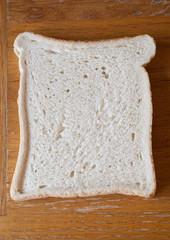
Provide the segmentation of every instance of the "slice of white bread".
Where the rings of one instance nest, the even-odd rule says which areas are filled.
[[[15,200],[21,200],[45,197],[70,197],[117,193],[149,197],[154,195],[156,186],[154,167],[152,157],[151,135],[152,119],[152,107],[150,87],[148,75],[143,66],[148,63],[155,54],[156,47],[152,38],[148,35],[112,40],[92,42],[69,41],[57,40],[26,32],[19,35],[16,39],[14,45],[14,50],[19,59],[19,67],[21,76],[18,102],[19,108],[20,130],[20,146],[18,159],[11,187],[11,197]]]

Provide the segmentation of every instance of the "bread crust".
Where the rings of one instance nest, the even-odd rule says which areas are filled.
[[[22,182],[24,175],[25,170],[27,163],[27,158],[29,151],[29,135],[26,110],[25,91],[25,86],[26,80],[25,73],[24,69],[22,65],[22,58],[19,62],[20,74],[20,83],[19,94],[17,104],[18,102],[18,108],[20,128],[20,142],[19,153],[17,162],[12,182],[11,186],[10,193],[12,199],[18,201],[33,199],[37,198],[56,197],[85,197],[98,195],[113,194],[117,194],[136,195],[144,197],[151,197],[155,194],[156,190],[156,181],[152,151],[152,107],[150,112],[150,122],[149,129],[150,127],[149,137],[149,141],[150,155],[152,167],[152,171],[154,179],[154,188],[152,192],[148,194],[137,191],[128,191],[124,188],[111,189],[107,189],[101,192],[98,190],[86,193],[82,192],[78,194],[72,193],[66,191],[65,193],[61,192],[54,191],[54,189],[39,190],[30,194],[22,192]],[[26,36],[35,39],[35,37],[38,41],[46,43],[47,41],[50,46],[56,43],[62,43],[69,44],[73,46],[79,44],[83,45],[101,43],[111,42],[120,40],[118,39],[109,40],[91,41],[72,41],[60,40],[47,37],[38,34],[30,33],[22,33],[16,38],[14,45],[14,50],[17,56],[20,58],[20,50],[18,44],[18,39],[23,36]],[[150,97],[151,93],[148,73],[146,71],[148,78],[147,80],[149,85]],[[152,55],[149,61],[145,65],[154,57]],[[152,99],[150,99],[151,105],[152,106]],[[123,39],[129,39],[127,36]]]

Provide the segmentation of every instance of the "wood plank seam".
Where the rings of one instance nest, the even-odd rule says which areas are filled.
[[[7,18],[6,11],[7,5],[6,0],[2,0],[0,3],[0,73],[1,71],[0,80],[0,216],[5,216],[7,215],[6,202],[6,186],[7,180],[6,182],[7,166],[7,126],[6,128],[7,118],[6,112],[7,106]]]

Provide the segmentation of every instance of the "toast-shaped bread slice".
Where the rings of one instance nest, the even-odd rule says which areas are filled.
[[[18,101],[20,125],[20,143],[19,154],[13,178],[11,189],[11,197],[15,200],[21,200],[45,197],[69,197],[116,193],[149,197],[155,193],[156,185],[154,167],[152,157],[151,135],[152,121],[152,107],[149,77],[143,66],[148,63],[155,54],[155,44],[153,39],[148,35],[104,41],[88,42],[57,40],[26,32],[19,35],[16,39],[14,45],[15,54],[19,57],[20,85]]]

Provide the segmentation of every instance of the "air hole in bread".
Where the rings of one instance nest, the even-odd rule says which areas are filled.
[[[140,183],[138,182],[135,183],[137,184],[135,185],[140,186]]]
[[[141,101],[141,99],[138,99],[138,105]]]
[[[54,83],[54,81],[50,81],[50,83]]]
[[[36,40],[31,40],[31,42],[36,42]]]
[[[95,70],[98,70],[98,68],[95,68]]]
[[[88,78],[89,77],[85,74],[84,73],[84,78]]]
[[[55,79],[56,82],[59,80]]]
[[[139,54],[140,56],[140,52],[136,52],[138,56]]]
[[[134,133],[131,134],[132,140],[133,141],[134,141],[135,135]]]
[[[64,74],[64,71],[59,72],[62,74]]]
[[[32,163],[31,166],[31,170],[34,171],[34,168]]]
[[[46,111],[44,110],[43,109],[43,114],[46,115]]]
[[[95,163],[91,168],[91,169],[95,169],[96,167]]]
[[[83,62],[87,63],[90,62],[86,60]]]
[[[99,59],[96,55],[94,58],[95,59]]]
[[[48,152],[51,152],[52,151],[51,147],[49,147]]]
[[[142,154],[140,152],[139,157],[140,155],[140,159],[142,162]]]
[[[46,185],[40,185],[39,188],[42,189],[48,186]]]
[[[126,47],[126,45],[117,45],[118,49],[120,47],[121,48],[122,47]]]
[[[74,172],[73,170],[70,174],[70,177],[74,177]]]
[[[31,73],[32,78],[34,79],[34,75]]]
[[[102,99],[100,109],[101,112],[104,106],[104,99]]]
[[[102,70],[102,74],[105,74],[107,72],[103,71]]]
[[[133,166],[133,162],[132,161],[130,162],[131,166]]]
[[[56,54],[56,52],[51,50],[45,50],[45,52],[52,54]]]
[[[89,163],[87,162],[86,162],[83,167],[83,169],[86,169]]]
[[[111,165],[107,166],[110,168],[111,168]]]

